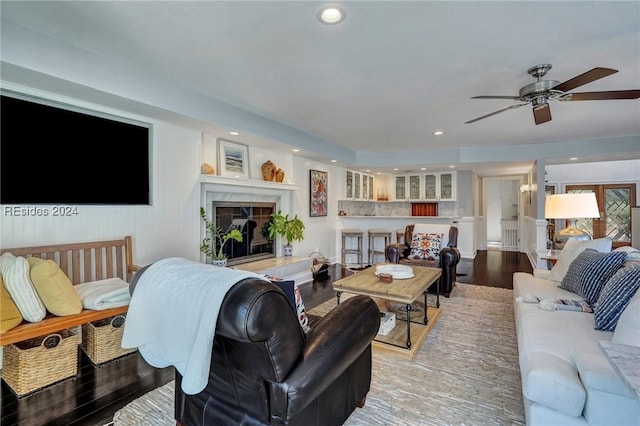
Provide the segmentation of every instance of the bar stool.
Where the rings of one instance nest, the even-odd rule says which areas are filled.
[[[342,256],[342,265],[347,266],[346,259],[347,255],[357,255],[357,263],[359,267],[362,267],[363,261],[363,252],[362,248],[363,244],[363,231],[359,229],[355,228],[346,228],[341,231],[342,241],[342,248],[341,252]],[[357,238],[357,248],[347,248],[347,242],[349,238]]]
[[[397,229],[396,232],[396,241],[398,244],[402,244],[405,243],[405,239],[404,241],[405,235],[405,228],[401,228],[403,229]]]
[[[391,243],[391,238],[392,232],[387,229],[368,229],[368,244],[369,264],[372,265],[374,264],[374,259],[376,255],[380,255],[385,256],[385,247]],[[375,245],[377,238],[382,238],[384,242],[381,250],[376,250]]]

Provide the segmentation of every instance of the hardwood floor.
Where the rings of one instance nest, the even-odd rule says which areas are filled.
[[[456,281],[462,283],[481,285],[512,289],[512,276],[514,272],[525,272],[532,273],[533,269],[526,255],[518,252],[491,250],[477,251],[476,259],[462,259],[457,267],[457,276]]]
[[[54,425],[67,426],[101,426],[109,423],[115,412],[132,400],[173,379],[174,375],[173,367],[159,369],[149,366],[137,352],[95,368],[80,350],[79,375],[22,398],[16,398],[3,380],[0,390],[0,425],[5,426],[19,425],[24,426]],[[518,271],[533,272],[526,255],[520,253],[495,251],[489,251],[479,251],[475,259],[462,259],[457,268],[457,282],[508,288],[512,288],[511,274]],[[315,282],[301,286],[301,292],[306,308],[310,309],[335,296],[330,283],[352,272],[336,264],[330,267],[328,280]]]

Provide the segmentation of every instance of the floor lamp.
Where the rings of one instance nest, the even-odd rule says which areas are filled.
[[[581,193],[555,194],[547,196],[545,202],[545,219],[566,219],[570,222],[568,227],[555,232],[554,243],[557,249],[562,249],[568,240],[572,239],[577,240],[591,240],[591,235],[576,228],[576,220],[579,218],[599,218],[600,214],[595,193]]]

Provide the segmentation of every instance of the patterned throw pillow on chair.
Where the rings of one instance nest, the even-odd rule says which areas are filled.
[[[408,259],[414,259],[439,260],[439,254],[441,249],[441,245],[443,237],[443,233],[414,233],[412,237],[411,246],[410,245],[411,250]]]

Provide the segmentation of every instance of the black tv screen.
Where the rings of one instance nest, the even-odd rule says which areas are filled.
[[[91,114],[47,102],[43,103],[3,94],[0,101],[0,204],[134,205],[151,205],[150,182],[150,125],[125,119],[119,120],[100,113]]]

